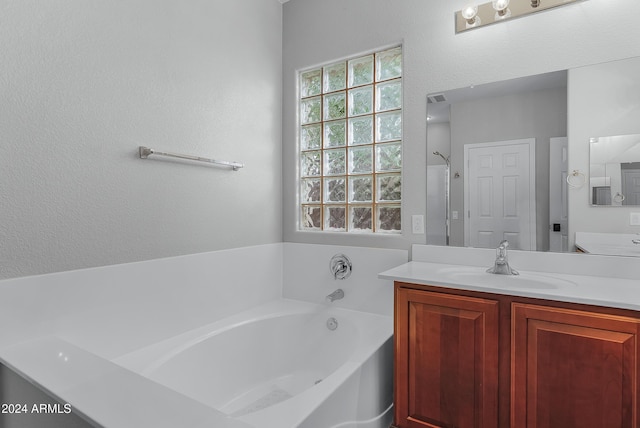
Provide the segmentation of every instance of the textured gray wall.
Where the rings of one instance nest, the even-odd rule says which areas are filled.
[[[87,1],[83,0],[8,0],[0,3],[0,228],[0,278],[5,278],[126,262],[281,241],[281,95],[282,5],[275,0],[208,1],[150,0]],[[141,160],[136,156],[139,144],[173,152],[244,162],[247,166],[239,172],[159,160]]]

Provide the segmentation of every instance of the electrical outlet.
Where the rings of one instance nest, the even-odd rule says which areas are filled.
[[[631,214],[630,212],[630,219],[629,224],[633,226],[637,226],[640,225],[640,213],[636,212],[632,212]]]
[[[424,234],[424,216],[422,215],[412,215],[412,233],[415,234]]]

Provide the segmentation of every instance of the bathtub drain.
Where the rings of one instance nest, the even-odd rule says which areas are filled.
[[[338,326],[338,323],[336,319],[332,317],[327,320],[326,325],[329,330],[336,330]]]

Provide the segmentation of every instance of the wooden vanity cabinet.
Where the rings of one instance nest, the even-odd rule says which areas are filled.
[[[396,367],[395,424],[402,428],[473,427],[493,427],[497,418],[498,378],[498,302],[494,300],[446,294],[396,287],[395,343],[396,355]]]
[[[640,410],[638,396],[640,388],[640,359],[639,354],[640,312],[502,295],[456,290],[395,282],[395,428],[640,428]]]
[[[638,427],[638,379],[638,341],[640,330],[640,319],[596,312],[518,303],[512,303],[512,386],[511,411],[512,427],[550,428],[557,427],[571,428]]]

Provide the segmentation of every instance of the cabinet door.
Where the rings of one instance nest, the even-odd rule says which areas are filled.
[[[621,427],[638,428],[638,387],[637,383],[638,367],[638,336],[640,323],[639,319],[589,312],[524,304],[512,303],[512,390],[511,409],[512,427],[541,428],[616,428]]]
[[[497,426],[498,400],[498,302],[496,301],[415,290],[396,287],[396,363],[395,392],[396,396],[395,425],[401,428],[488,428]]]

